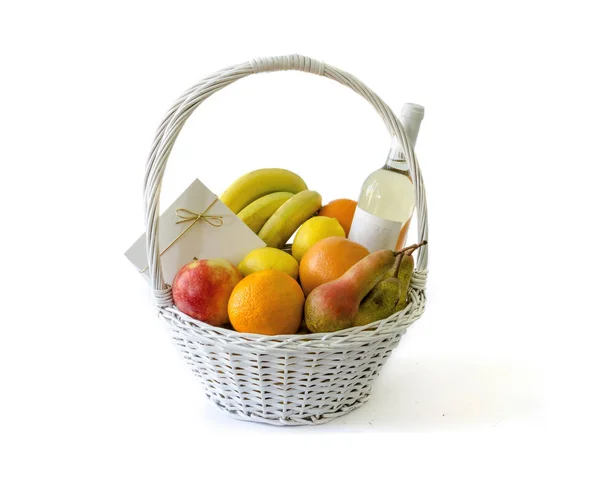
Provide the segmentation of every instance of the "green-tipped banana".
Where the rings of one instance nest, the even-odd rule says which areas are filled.
[[[220,200],[231,210],[236,214],[240,212],[254,201],[268,194],[276,192],[289,192],[295,194],[307,189],[305,182],[296,174],[286,169],[272,168],[254,170],[239,178],[221,195]]]
[[[277,192],[266,195],[254,201],[243,209],[237,215],[253,232],[257,234],[267,221],[277,210],[281,206],[288,200],[294,196],[294,193],[286,192]]]
[[[282,248],[295,231],[307,220],[315,214],[321,207],[321,203],[322,199],[320,194],[314,191],[305,190],[298,193],[284,203],[266,222],[259,232],[259,236],[269,247]]]

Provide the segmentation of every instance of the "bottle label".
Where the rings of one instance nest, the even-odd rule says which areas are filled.
[[[403,224],[403,222],[387,220],[367,212],[357,206],[348,239],[364,246],[371,252],[377,251],[383,249],[395,249]]]

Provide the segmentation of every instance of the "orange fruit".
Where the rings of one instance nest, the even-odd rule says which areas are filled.
[[[357,205],[356,201],[348,199],[338,199],[332,201],[323,207],[319,212],[319,216],[325,216],[335,218],[339,221],[345,232],[347,237],[348,237],[350,229]]]
[[[228,302],[228,313],[231,324],[235,330],[239,332],[263,334],[267,335],[294,334],[299,329],[303,315],[304,295],[302,290],[297,281],[287,274],[277,270],[263,270],[248,275],[235,286]]]
[[[363,246],[345,238],[337,237],[330,237],[321,240],[314,244],[304,255],[300,263],[299,273],[301,285],[304,292],[307,296],[313,289],[322,284],[335,280],[341,276],[356,263],[368,255],[369,251]]]

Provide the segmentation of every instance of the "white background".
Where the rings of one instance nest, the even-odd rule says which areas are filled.
[[[539,477],[552,471],[574,477],[598,477],[596,452],[600,405],[598,392],[599,274],[598,206],[600,81],[598,55],[600,36],[593,2],[377,2],[150,2],[105,2],[4,2],[0,8],[1,233],[0,432],[0,477],[393,477]],[[355,74],[399,112],[403,102],[421,103],[427,108],[417,147],[428,193],[430,228],[430,270],[427,313],[409,332],[378,378],[371,401],[352,414],[319,428],[277,428],[233,421],[213,407],[179,357],[151,307],[149,291],[122,254],[142,232],[142,177],[151,141],[162,116],[182,91],[213,71],[255,57],[292,53],[307,54]],[[167,205],[197,176],[218,194],[236,177],[257,167],[280,166],[295,170],[328,201],[340,197],[356,197],[365,176],[383,163],[388,146],[385,128],[370,106],[351,91],[325,79],[294,72],[257,75],[234,84],[202,104],[179,137],[164,179],[163,205]]]

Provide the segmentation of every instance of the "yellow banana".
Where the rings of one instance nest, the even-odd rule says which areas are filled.
[[[307,189],[305,182],[297,175],[289,170],[277,168],[267,168],[253,171],[239,178],[231,184],[221,196],[220,200],[236,214],[254,201],[268,194],[276,192],[290,192],[295,194]]]
[[[281,206],[288,200],[294,196],[294,194],[289,192],[275,192],[262,197],[254,201],[239,212],[237,216],[255,233],[258,234],[260,230],[266,222],[277,210]]]
[[[267,221],[261,229],[258,236],[270,247],[281,248],[298,228],[321,208],[321,203],[322,199],[320,194],[314,191],[305,190],[296,194],[282,205]]]

